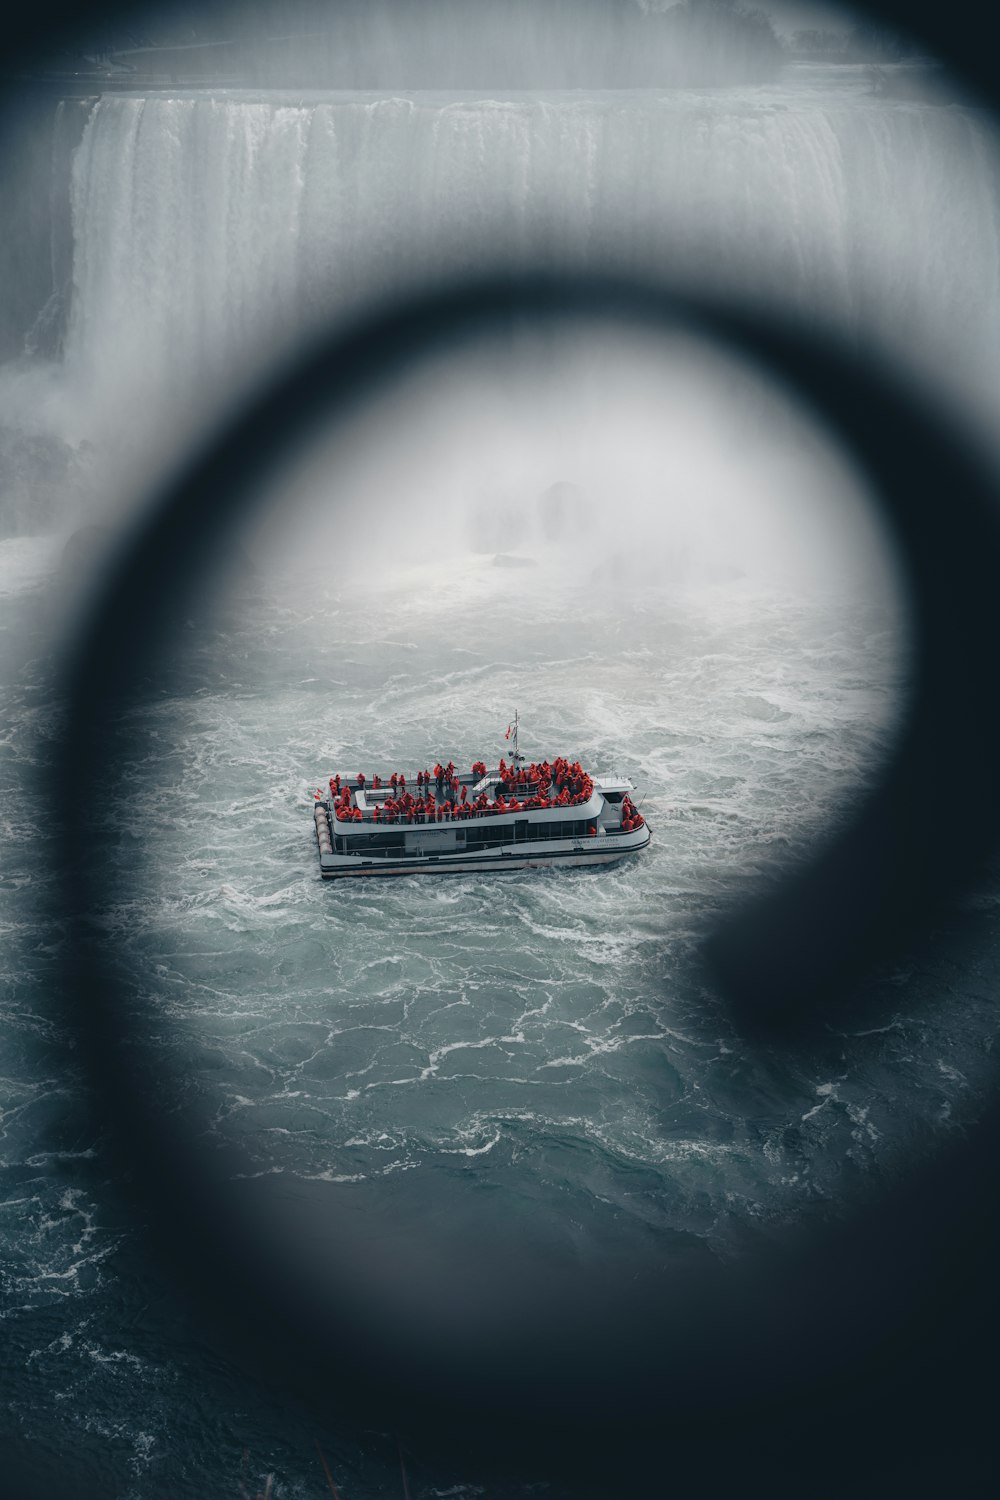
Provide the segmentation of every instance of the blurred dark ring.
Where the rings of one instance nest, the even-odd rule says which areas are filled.
[[[468,1444],[495,1445],[497,1412],[536,1434],[540,1410],[549,1442],[570,1443],[583,1423],[610,1426],[651,1422],[664,1398],[695,1416],[726,1400],[738,1406],[747,1372],[777,1399],[801,1382],[803,1342],[809,1335],[856,1355],[919,1307],[920,1268],[887,1299],[888,1257],[921,1171],[880,1209],[885,1225],[861,1214],[841,1235],[723,1277],[698,1273],[605,1286],[598,1277],[549,1286],[542,1266],[531,1279],[530,1315],[505,1330],[491,1359],[477,1359],[478,1324],[457,1319],[429,1354],[417,1309],[411,1330],[379,1322],[373,1290],[359,1291],[364,1249],[334,1235],[312,1261],[257,1205],[235,1201],[223,1183],[230,1161],[208,1162],[182,1112],[152,1117],[144,1081],[159,1067],[125,1019],[130,999],[119,992],[107,952],[88,920],[104,895],[86,861],[97,786],[107,779],[107,729],[123,705],[141,700],[170,598],[194,561],[214,557],[220,539],[292,452],[324,423],[344,425],[390,382],[427,359],[513,328],[595,321],[699,336],[748,357],[812,408],[871,479],[911,595],[915,632],[912,698],[891,763],[844,829],[816,850],[810,869],[716,931],[708,956],[744,1025],[768,1024],[777,1035],[837,1001],[854,977],[907,943],[932,911],[975,878],[1000,839],[1000,806],[993,769],[999,714],[989,690],[999,633],[991,605],[1000,556],[995,474],[971,442],[900,373],[860,357],[828,333],[662,286],[595,277],[519,273],[440,288],[320,338],[239,414],[146,510],[80,637],[66,678],[64,773],[77,790],[67,808],[67,846],[83,855],[66,861],[60,915],[73,923],[64,993],[122,1162],[155,1221],[165,1256],[227,1327],[281,1375],[380,1412],[418,1414],[422,1433],[454,1433],[457,1412]],[[513,1305],[522,1271],[496,1262],[479,1267],[476,1293],[483,1301],[505,1287]],[[976,796],[976,817],[943,816],[939,788],[961,784]],[[951,1210],[958,1220],[976,1212],[972,1188]],[[767,1358],[759,1358],[765,1316]],[[967,1179],[955,1169],[952,1192]]]

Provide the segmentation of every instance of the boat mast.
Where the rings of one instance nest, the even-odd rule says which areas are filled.
[[[518,711],[515,709],[515,718],[513,728],[513,746],[512,757],[516,767],[524,757],[520,753],[518,749]]]

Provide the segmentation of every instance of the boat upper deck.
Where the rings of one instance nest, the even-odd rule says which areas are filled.
[[[395,771],[386,778],[359,773],[351,780],[338,774],[329,778],[329,797],[317,790],[316,797],[327,804],[335,824],[344,832],[349,825],[416,824],[463,822],[483,818],[527,818],[533,822],[543,819],[580,818],[597,819],[607,801],[619,804],[623,829],[641,828],[643,821],[627,794],[634,789],[628,779],[609,775],[595,779],[584,771],[579,761],[571,763],[563,756],[552,761],[508,766],[502,758],[496,771],[488,771],[482,760],[474,763],[469,772],[459,773],[451,762],[409,776]]]

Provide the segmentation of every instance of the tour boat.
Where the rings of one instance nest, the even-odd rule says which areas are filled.
[[[315,819],[321,874],[324,880],[355,876],[519,870],[550,865],[607,865],[647,848],[651,830],[631,799],[636,788],[628,778],[614,774],[590,775],[563,757],[529,764],[517,748],[517,717],[506,733],[514,736],[510,764],[503,757],[494,771],[478,760],[468,772],[459,772],[452,763],[412,774],[330,776],[328,792],[315,792]]]

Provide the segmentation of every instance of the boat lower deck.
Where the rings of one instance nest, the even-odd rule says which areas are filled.
[[[613,864],[644,849],[650,841],[648,824],[632,833],[601,834],[589,839],[554,840],[547,844],[510,845],[474,850],[459,850],[449,853],[425,853],[389,856],[370,853],[337,854],[320,846],[321,875],[324,879],[415,874],[495,873],[555,866],[589,866]]]

